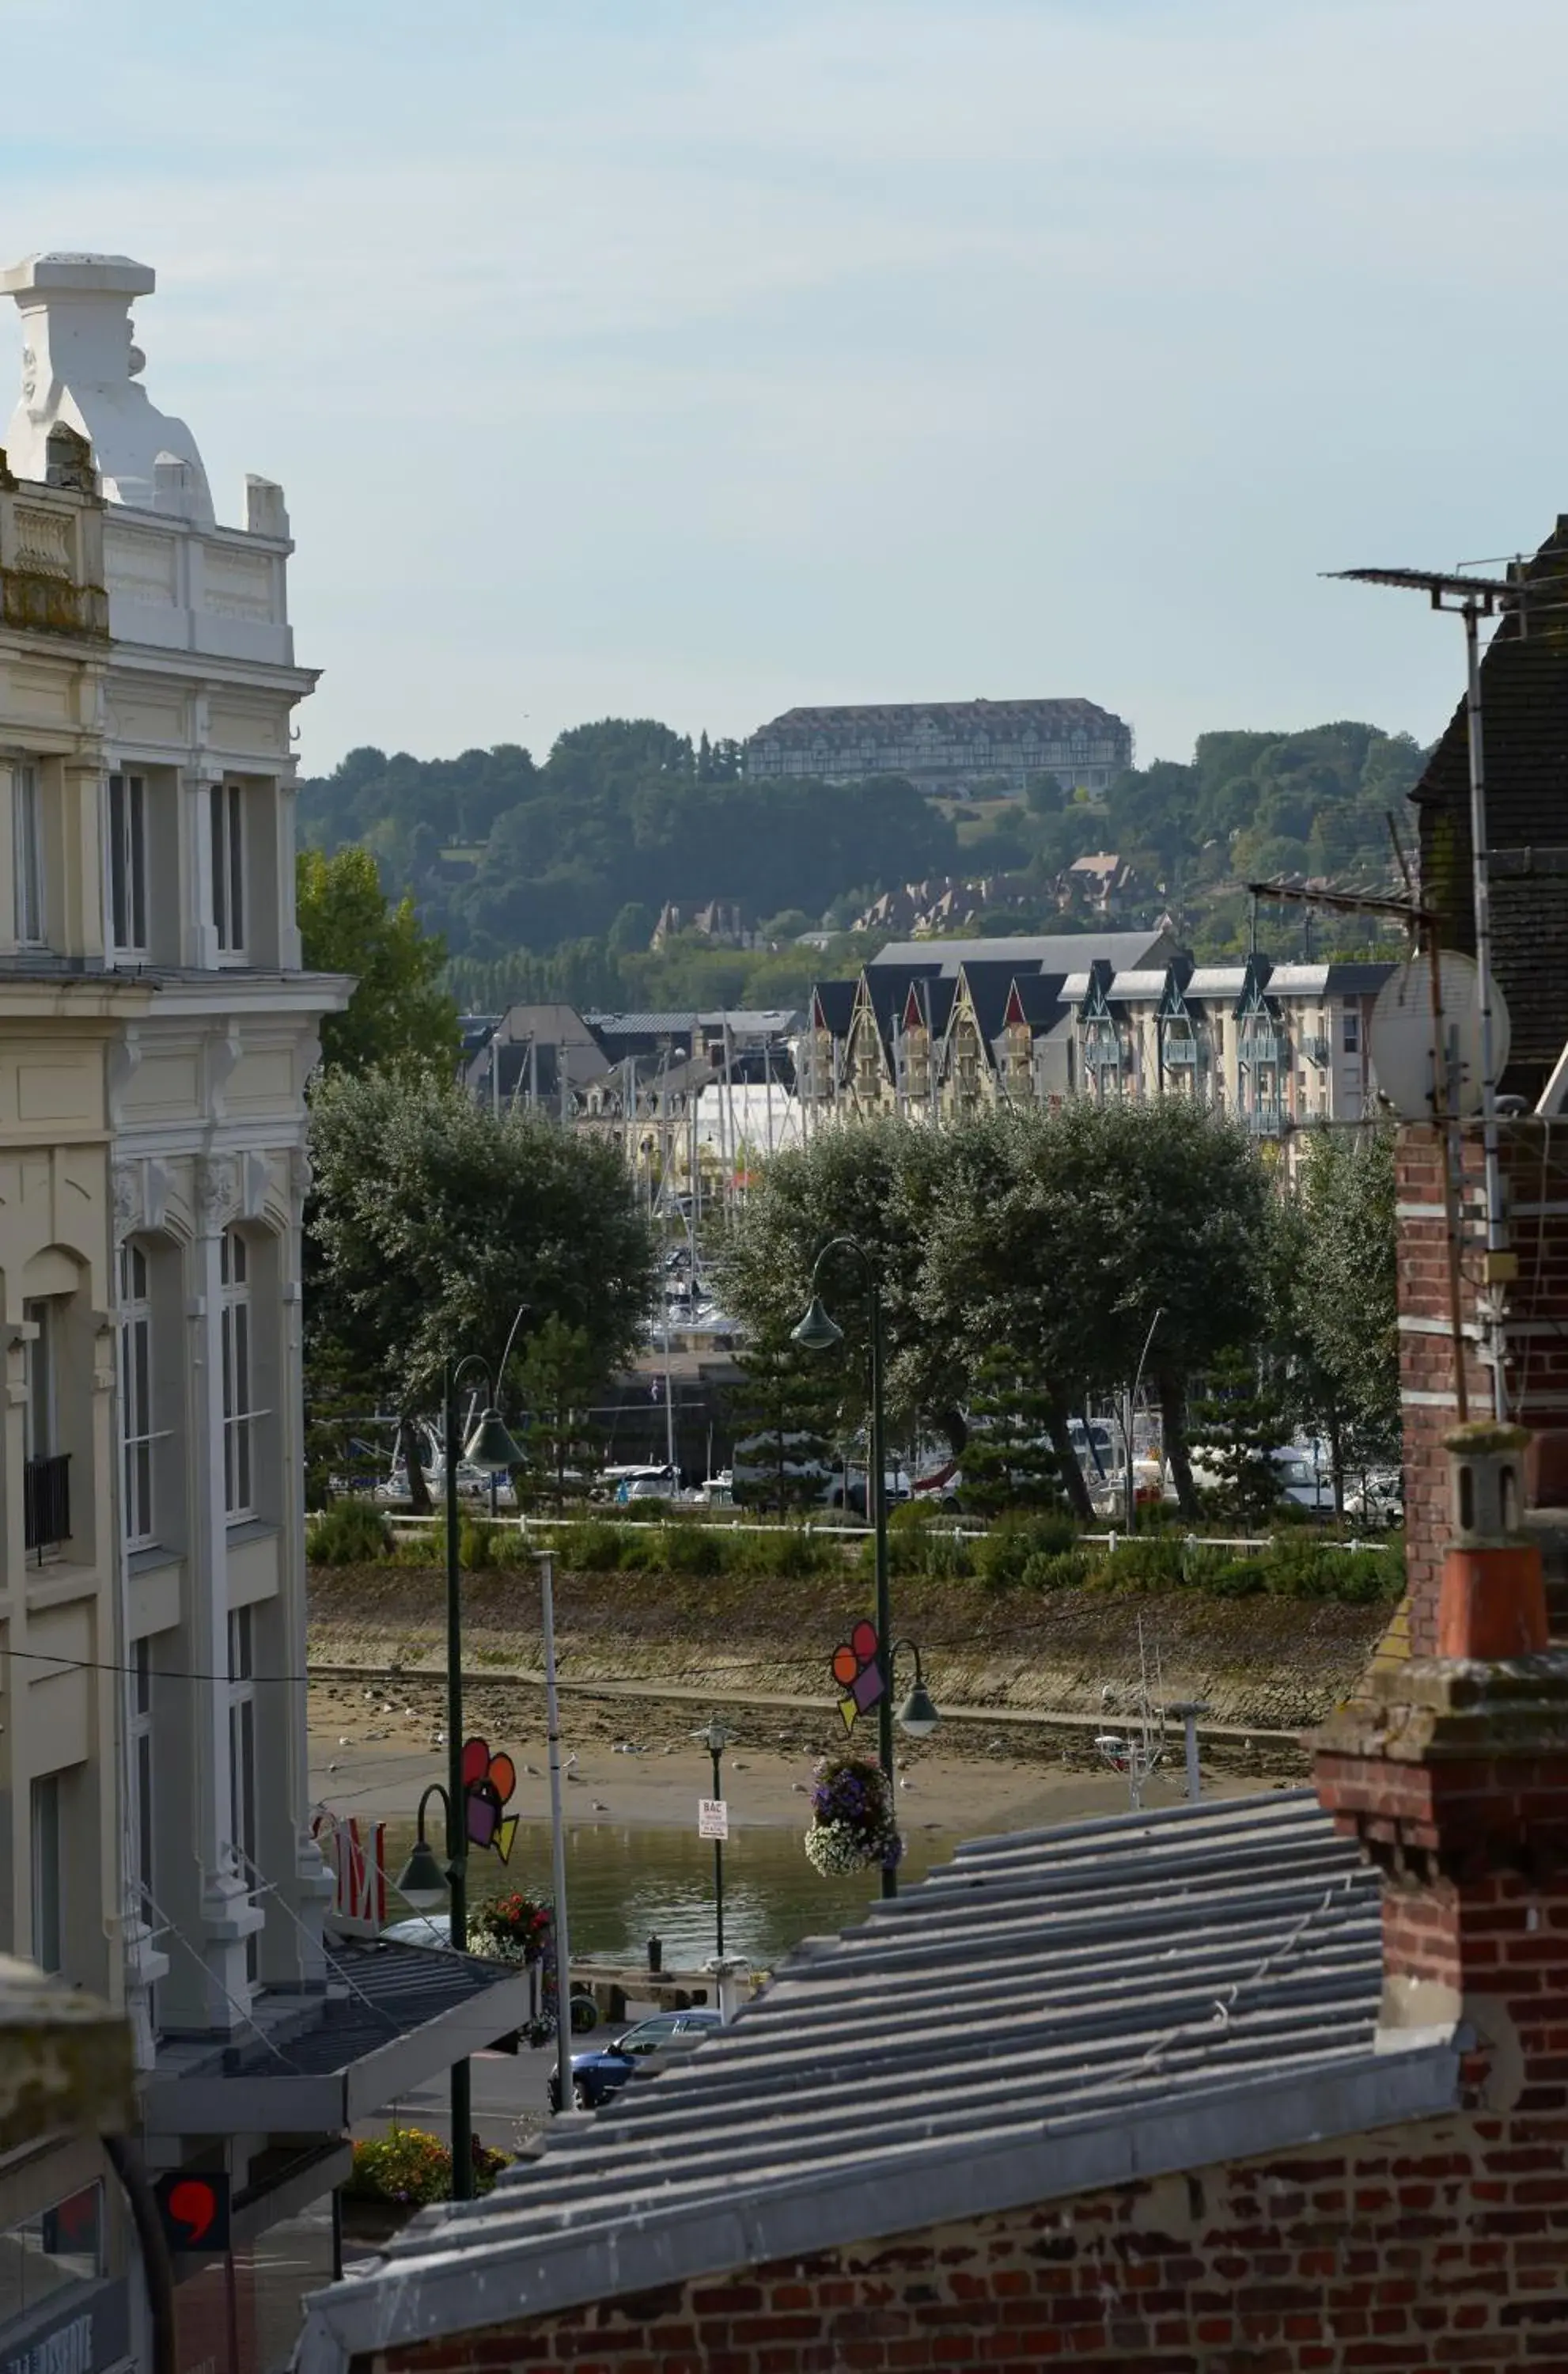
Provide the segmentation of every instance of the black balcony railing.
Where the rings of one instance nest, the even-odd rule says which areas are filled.
[[[24,1536],[26,1550],[40,1553],[70,1539],[69,1453],[26,1460],[24,1466]]]

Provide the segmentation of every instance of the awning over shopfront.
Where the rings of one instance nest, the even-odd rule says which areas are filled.
[[[335,2133],[524,2026],[532,2016],[532,1980],[526,1969],[436,1949],[374,1941],[330,1948],[328,1986],[322,1995],[263,1993],[254,2007],[255,2030],[238,2045],[209,2038],[170,2039],[162,2044],[145,2103],[147,2133],[179,2136]]]

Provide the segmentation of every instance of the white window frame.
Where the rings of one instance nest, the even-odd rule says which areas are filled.
[[[148,1256],[143,1247],[129,1240],[119,1250],[121,1424],[122,1431],[122,1523],[124,1545],[132,1549],[147,1545],[157,1540],[153,1410],[153,1322]]]
[[[130,1814],[129,1864],[138,1916],[149,1928],[155,1926],[156,1781],[153,1747],[152,1638],[145,1636],[132,1643],[131,1707],[129,1724],[130,1771]]]
[[[1348,1055],[1361,1053],[1361,1013],[1358,1005],[1348,1004],[1343,1010],[1341,1027],[1341,1052]]]
[[[117,771],[110,774],[107,803],[109,933],[111,947],[116,956],[145,959],[147,953],[147,804],[146,778],[136,773]]]
[[[210,897],[213,922],[219,953],[233,959],[243,956],[247,947],[246,911],[245,794],[242,784],[223,782],[209,788],[210,852]]]
[[[252,1898],[261,1883],[257,1852],[258,1785],[257,1780],[253,1627],[252,1608],[248,1604],[229,1611],[228,1624],[229,1691],[230,1841],[241,1882]],[[259,1972],[258,1933],[253,1932],[246,1939],[247,1974],[253,1982]]]
[[[251,1250],[244,1235],[232,1226],[224,1231],[220,1243],[220,1278],[222,1303],[220,1315],[226,1516],[230,1524],[243,1522],[254,1514],[253,1424],[259,1414],[254,1407],[252,1352]]]
[[[30,1879],[32,1933],[31,1957],[47,1974],[59,1975],[64,1967],[64,1839],[58,1771],[34,1777],[30,1785],[29,1826],[31,1863]]]
[[[14,937],[18,947],[41,947],[47,944],[48,929],[44,857],[42,796],[40,770],[35,764],[22,760],[12,767],[14,922]]]
[[[58,1453],[56,1298],[43,1298],[24,1302],[23,1318],[37,1328],[37,1334],[26,1341],[24,1350],[25,1399],[24,1411],[24,1457],[29,1461],[51,1458]]]

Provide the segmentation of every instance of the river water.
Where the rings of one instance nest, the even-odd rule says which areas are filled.
[[[661,1937],[666,1969],[696,1968],[715,1951],[713,1848],[689,1829],[605,1822],[568,1824],[567,1834],[567,1884],[572,1954],[644,1959],[649,1935]],[[725,1946],[759,1969],[772,1969],[802,1936],[833,1933],[860,1920],[880,1893],[876,1873],[825,1878],[818,1875],[803,1852],[802,1831],[759,1825],[736,1831],[724,1849]],[[520,1822],[508,1865],[489,1852],[471,1851],[468,1878],[471,1907],[517,1888],[534,1898],[551,1894],[551,1840],[547,1821]],[[947,1831],[919,1829],[909,1835],[900,1879],[908,1884],[950,1857],[957,1839]],[[387,1824],[386,1865],[390,1876],[400,1870],[413,1841],[412,1826]],[[394,1920],[405,1912],[392,1898],[388,1910]]]

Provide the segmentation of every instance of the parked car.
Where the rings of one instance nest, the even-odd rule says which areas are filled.
[[[1357,1475],[1353,1481],[1347,1477],[1344,1499],[1345,1515],[1379,1528],[1401,1524],[1404,1511],[1403,1478],[1399,1469],[1371,1469],[1364,1476]]]
[[[649,1499],[675,1500],[681,1493],[680,1470],[668,1464],[646,1463],[607,1467],[602,1471],[599,1480],[600,1488],[616,1504],[626,1505],[635,1501]]]
[[[446,1912],[416,1913],[388,1924],[379,1933],[384,1941],[401,1945],[427,1946],[442,1950],[449,1949],[451,1942],[451,1915]]]
[[[692,2007],[686,2010],[655,2015],[634,2025],[611,2042],[571,2058],[573,2106],[580,2110],[597,2109],[633,2076],[639,2062],[659,2051],[692,2050],[722,2023],[718,2009]],[[548,2080],[548,2098],[552,2112],[560,2110],[558,2068],[553,2066]]]

